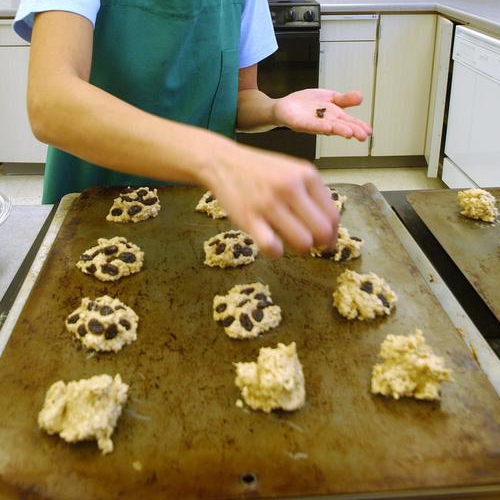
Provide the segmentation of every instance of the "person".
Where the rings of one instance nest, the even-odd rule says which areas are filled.
[[[306,89],[274,100],[258,90],[256,64],[277,49],[267,0],[21,0],[14,24],[15,31],[31,43],[27,100],[30,121],[35,137],[49,145],[44,184],[43,203],[53,203],[69,192],[78,192],[91,186],[164,184],[168,181],[201,185],[212,191],[237,226],[251,235],[264,253],[271,256],[281,256],[285,244],[301,254],[312,247],[335,244],[339,216],[316,169],[307,161],[238,144],[234,141],[235,129],[252,132],[283,126],[305,133],[332,134],[364,141],[371,132],[368,125],[346,113],[343,109],[360,104],[362,97],[357,91],[342,93],[324,89]],[[326,108],[322,119],[314,110]]]

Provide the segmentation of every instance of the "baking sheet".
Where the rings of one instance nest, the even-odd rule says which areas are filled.
[[[358,186],[339,186],[350,197],[342,221],[351,232],[366,239],[361,259],[342,264],[290,254],[276,261],[260,257],[249,267],[227,270],[204,267],[202,241],[231,225],[228,221],[215,221],[192,211],[202,192],[192,188],[172,188],[161,191],[162,211],[157,219],[123,227],[105,222],[104,217],[116,192],[105,190],[93,191],[73,204],[0,361],[0,474],[5,488],[34,491],[41,498],[148,498],[238,498],[244,495],[267,498],[294,496],[368,494],[381,498],[434,488],[451,491],[477,485],[496,490],[500,480],[500,405],[498,397],[385,220],[368,190]],[[130,400],[114,434],[115,452],[101,457],[94,442],[70,446],[37,430],[36,417],[48,386],[56,380],[78,379],[105,372],[119,373],[130,386]],[[381,342],[387,333],[409,333],[417,326],[423,329],[431,345],[453,368],[456,382],[444,386],[442,403],[395,401],[369,395],[370,374]],[[254,360],[260,347],[296,340],[306,379],[307,406],[298,412],[266,415],[236,408],[233,361]],[[141,318],[138,341],[115,356],[90,356],[75,344],[64,330],[63,318],[77,306],[81,297],[105,294],[114,294],[133,307]],[[258,279],[269,284],[275,301],[284,309],[280,327],[251,342],[229,340],[211,318],[211,298],[234,284]],[[330,305],[336,278],[347,266],[360,272],[374,271],[388,280],[401,298],[392,317],[367,323],[351,323],[341,318]],[[144,271],[114,284],[102,284],[73,267],[79,254],[102,236],[124,235],[147,252]],[[246,485],[241,474],[253,474],[256,480]]]
[[[500,321],[500,222],[490,223],[475,220],[462,216],[457,201],[457,190],[416,191],[407,195],[407,200],[425,224],[495,315]],[[500,210],[500,188],[490,188],[487,190],[497,198],[497,206]]]

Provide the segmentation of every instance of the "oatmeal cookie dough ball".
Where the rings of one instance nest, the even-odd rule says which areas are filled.
[[[495,197],[487,191],[482,189],[477,188],[460,191],[457,194],[458,203],[462,209],[460,213],[469,218],[481,220],[487,222],[494,222],[498,214],[498,210],[495,205],[496,201]]]
[[[81,305],[68,316],[65,322],[67,330],[75,336],[86,348],[98,351],[107,351],[118,352],[125,345],[132,343],[137,338],[138,316],[134,311],[119,300],[106,295],[93,300],[87,297],[82,299]]]
[[[359,274],[351,270],[345,270],[337,279],[337,288],[333,294],[333,305],[336,307],[340,314],[348,319],[357,319],[362,320],[373,319],[377,316],[389,315],[397,302],[397,296],[385,281],[374,273],[364,274]]]
[[[43,407],[38,416],[39,427],[50,435],[57,434],[68,443],[95,439],[103,455],[113,451],[113,443],[111,438],[118,419],[122,411],[122,406],[126,403],[129,386],[123,383],[119,374],[112,378],[108,373],[81,380],[67,383],[60,381],[55,382],[47,391]]]
[[[373,367],[371,386],[372,393],[392,397],[396,399],[403,397],[411,397],[422,400],[440,400],[440,386],[442,381],[452,381],[451,370],[445,367],[443,358],[435,355],[431,347],[427,345],[421,330],[417,329],[414,335],[388,335],[381,345],[380,356],[384,361]]]
[[[75,264],[83,273],[93,275],[98,279],[102,281],[116,281],[125,276],[139,272],[143,266],[144,254],[140,248],[123,237],[114,237],[109,239],[103,238],[98,238],[98,245],[87,250],[81,255],[79,261]]]
[[[253,338],[270,329],[278,326],[281,321],[281,308],[273,303],[269,287],[261,283],[235,285],[226,295],[215,295],[213,302],[213,318],[224,326],[225,333],[230,337],[236,339]]]
[[[212,195],[211,191],[207,191],[202,197],[195,208],[196,211],[205,213],[209,216],[215,219],[219,219],[227,217],[227,213],[225,211],[220,205],[217,199]]]
[[[305,387],[302,366],[297,355],[295,341],[287,346],[281,343],[275,348],[266,347],[260,348],[257,362],[241,362],[235,363],[236,371],[235,385],[241,390],[242,397],[246,404],[255,410],[261,410],[267,413],[276,409],[291,411],[296,410],[303,406],[305,402]]]
[[[236,267],[249,264],[255,261],[258,252],[258,248],[253,239],[247,234],[239,230],[230,230],[216,235],[204,242],[205,258],[204,264],[213,267]]]
[[[362,239],[356,236],[351,236],[346,228],[339,224],[336,246],[333,248],[320,248],[312,247],[310,250],[310,254],[314,257],[318,257],[326,259],[330,259],[336,261],[345,261],[354,259],[359,257],[361,253],[361,248],[364,242]]]
[[[119,197],[115,198],[112,206],[105,220],[112,222],[123,223],[130,222],[136,223],[147,219],[156,217],[160,211],[161,207],[157,193],[157,189],[151,189],[147,187],[142,187],[135,189],[129,188],[124,193],[120,193]]]
[[[340,213],[342,211],[347,200],[347,196],[346,196],[342,194],[334,187],[329,187],[330,194],[331,198],[337,209]]]

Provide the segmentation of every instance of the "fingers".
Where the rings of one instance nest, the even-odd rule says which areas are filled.
[[[242,221],[235,213],[234,222],[241,227],[251,235],[263,253],[272,257],[280,257],[284,252],[283,241],[294,251],[300,254],[304,254],[313,246],[331,246],[335,244],[339,217],[338,213],[327,191],[321,181],[317,182],[310,182],[308,186],[304,185],[294,189],[290,188],[285,195],[283,188],[274,190],[272,203],[262,204],[259,211],[241,211]]]
[[[283,254],[285,243],[293,250],[299,253],[305,253],[313,246],[330,246],[335,244],[339,215],[316,169],[308,162],[276,153],[265,152],[244,146],[236,146],[233,155],[228,155],[228,161],[217,165],[219,169],[217,178],[223,178],[224,182],[208,186],[228,212],[234,223],[253,237],[263,254],[277,258]]]
[[[311,196],[317,203],[319,207],[328,219],[328,223],[331,229],[330,241],[319,242],[315,242],[317,246],[326,246],[331,247],[336,244],[338,227],[340,222],[340,214],[333,202],[332,204],[331,194],[330,190],[324,185],[322,181],[318,182],[311,181],[307,184],[307,188]]]
[[[257,216],[249,222],[246,229],[252,236],[263,253],[271,257],[279,257],[283,255],[284,250],[282,241],[269,224],[262,218]]]
[[[361,128],[367,135],[371,135],[372,131],[372,129],[368,124],[357,118],[350,115],[346,114],[344,118],[343,118],[345,121],[357,126]]]
[[[339,92],[334,92],[331,102],[342,108],[360,105],[363,100],[362,94],[358,91],[353,90],[355,91],[351,91],[343,93]]]
[[[269,223],[281,236],[291,249],[300,254],[304,253],[312,246],[330,246],[335,244],[339,218],[338,212],[331,200],[330,194],[316,172],[312,170],[303,174],[302,182],[296,185],[292,182],[288,188],[288,192],[281,191],[272,207],[267,210],[264,215]]]
[[[292,250],[300,254],[304,253],[313,246],[313,237],[310,230],[296,214],[287,206],[281,203],[277,203],[273,211],[269,212],[266,216],[271,225],[281,236]]]
[[[300,249],[296,251],[305,251],[312,246],[327,246],[331,245],[334,238],[335,210],[331,201],[325,206],[321,203],[307,191],[304,188],[299,194],[292,204],[289,205],[290,212],[299,220],[307,232],[307,240],[303,237],[304,246],[307,242],[306,248]]]
[[[371,133],[371,127],[360,120],[346,114],[339,118],[335,118],[330,121],[330,131],[326,132],[326,135],[338,135],[348,139],[353,137],[360,141],[365,141]]]

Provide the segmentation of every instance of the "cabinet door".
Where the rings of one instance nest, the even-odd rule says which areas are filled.
[[[380,20],[373,128],[373,138],[371,154],[375,156],[411,156],[424,154],[432,72],[436,23],[436,14],[416,14],[414,15],[382,15]]]
[[[349,108],[348,112],[366,122],[371,124],[373,96],[375,41],[340,41],[336,42],[320,42],[320,68],[319,83],[320,87],[339,91],[358,90],[362,92],[364,99],[362,104],[357,107]],[[354,139],[348,140],[344,138],[333,136],[318,136],[318,157],[334,157],[367,156],[369,152],[368,145],[370,141],[360,142]]]
[[[39,163],[45,163],[47,146],[34,138],[30,127],[27,112],[26,98],[29,51],[29,46],[0,46],[0,66],[1,70],[0,83],[0,162]]]
[[[444,126],[444,118],[449,72],[449,66],[453,34],[453,23],[442,16],[438,16],[437,21],[435,48],[429,108],[425,148],[425,156],[428,164],[427,177],[437,177],[441,150],[443,128]]]

